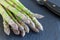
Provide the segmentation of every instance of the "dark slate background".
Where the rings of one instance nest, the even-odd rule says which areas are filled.
[[[33,0],[20,0],[26,7],[32,11],[32,12],[41,14],[45,16],[44,18],[39,20],[42,24],[44,28],[44,29],[43,33],[41,30],[39,33],[35,33],[31,31],[30,32],[28,35],[27,33],[25,37],[21,37],[20,35],[18,36],[15,35],[11,32],[10,36],[8,36],[4,33],[3,28],[2,20],[2,16],[0,16],[0,40],[60,40],[60,17],[59,17],[55,15],[47,9],[41,6],[37,5],[37,3]],[[60,5],[60,0],[48,0],[58,5],[59,7]]]

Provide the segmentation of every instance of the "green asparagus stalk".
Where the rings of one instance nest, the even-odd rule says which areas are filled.
[[[24,29],[28,34],[29,32],[29,28],[24,22],[20,21],[19,21],[18,17],[15,16],[17,20],[24,28]]]
[[[24,38],[25,34],[24,26],[26,28],[25,26],[27,25],[23,26],[24,24],[21,23],[20,25],[19,23],[13,16],[10,12],[10,11],[7,10],[7,11],[10,16],[17,24],[18,25],[21,32],[21,34]],[[19,30],[17,33],[14,29],[13,32],[18,35],[19,34]],[[25,30],[28,31],[28,28]],[[21,26],[21,24],[22,24],[22,25]]]
[[[20,8],[26,11],[25,12],[27,12],[27,9],[28,11],[28,13],[32,11],[29,10],[18,0],[8,0],[15,3],[13,4],[14,6],[17,5],[18,6],[17,9],[19,7]],[[39,19],[40,19],[44,17],[44,16],[39,14],[33,13],[30,14]]]
[[[11,24],[12,29],[17,30],[18,30],[18,26],[10,17],[1,5],[0,6],[0,13],[2,16],[5,21],[6,19],[6,21],[10,26]]]
[[[7,35],[11,35],[10,34],[9,24],[3,19],[4,31]]]
[[[16,5],[12,2],[10,0],[6,0],[10,5],[14,7],[27,17],[29,20],[29,17],[24,13],[26,12],[23,12],[20,8],[16,7],[18,6]],[[28,20],[27,22],[29,22]]]
[[[24,38],[25,35],[24,26],[18,23],[17,21],[9,11],[7,9],[7,11],[10,16],[17,24],[18,25],[21,32],[21,34]],[[12,30],[17,33],[14,33],[16,34],[18,33],[16,31]],[[18,32],[19,35],[19,30]]]
[[[0,0],[0,4],[4,6],[6,8],[12,12],[13,12],[14,15],[18,16],[19,19],[25,22],[26,22],[30,23],[26,16],[19,11],[15,9],[17,8],[15,8],[11,6],[4,0]]]
[[[41,23],[39,23],[37,19],[34,17],[33,13],[29,10],[20,2],[18,1],[20,0],[10,0],[13,2],[18,6],[19,6],[20,9],[24,11],[28,16],[29,14],[29,16],[33,21],[35,23],[36,27],[43,31],[43,27],[42,27]]]
[[[30,24],[27,24],[30,25],[31,28],[32,28],[34,31],[39,32],[38,29],[36,29],[35,25],[28,15],[26,15],[26,13],[22,11],[20,8],[17,7],[17,5],[14,4],[13,2],[11,2],[10,0],[6,0],[11,5],[14,6],[17,10],[21,11],[24,15],[27,16],[27,17],[30,20]],[[20,23],[24,24],[21,21]],[[18,20],[20,20],[18,19]],[[18,17],[17,17],[18,18]],[[25,29],[26,29],[26,28]]]
[[[19,27],[20,25],[15,19],[12,15],[9,10],[5,9],[6,10],[8,14]],[[14,34],[19,35],[20,33],[19,29],[18,31],[12,29],[14,33]],[[22,27],[21,28],[23,31]]]
[[[24,13],[26,12],[24,12],[14,3],[10,1],[12,0],[6,0],[8,3],[18,9],[20,12]],[[34,13],[36,14],[32,14],[33,16],[39,19],[43,18],[45,16],[38,14]],[[25,13],[25,15],[26,15],[26,14]]]
[[[36,26],[31,25],[32,21],[30,24],[28,24],[33,31],[38,32],[40,31],[35,27]],[[22,24],[20,25],[24,24],[24,27],[25,25],[28,26],[25,24],[21,21],[19,21],[18,17],[15,16],[17,20]],[[28,29],[27,31],[29,31]],[[35,25],[35,24],[34,23],[34,25]],[[25,29],[26,29],[27,28],[25,28]]]

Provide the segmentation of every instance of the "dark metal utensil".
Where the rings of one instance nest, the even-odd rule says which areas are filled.
[[[59,7],[55,4],[47,0],[35,0],[39,3],[38,4],[42,5],[46,7],[54,13],[58,15],[59,17],[60,15],[60,7]]]

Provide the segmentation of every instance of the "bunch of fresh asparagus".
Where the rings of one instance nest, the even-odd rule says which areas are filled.
[[[38,30],[42,30],[43,32],[43,28],[41,24],[36,18],[40,19],[44,17],[45,16],[43,16],[39,14],[34,13],[29,10],[18,0],[0,0],[0,14],[2,15],[3,19],[4,28],[4,32],[8,35],[10,35],[10,29],[9,25],[10,25],[12,30],[14,33],[14,34],[19,35],[20,34],[24,37],[26,33],[29,33],[30,29],[28,28],[30,27],[33,31],[38,32],[40,31]],[[28,26],[29,24],[29,27]]]

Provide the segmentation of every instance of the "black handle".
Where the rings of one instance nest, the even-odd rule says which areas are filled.
[[[50,10],[56,14],[60,16],[60,7],[59,7],[55,4],[51,2],[47,1],[44,1],[44,6],[48,8]]]
[[[51,2],[50,2],[47,0],[37,0],[38,4],[39,4],[44,6],[54,13],[60,16],[60,7],[59,7],[55,4]]]

